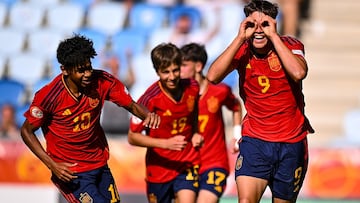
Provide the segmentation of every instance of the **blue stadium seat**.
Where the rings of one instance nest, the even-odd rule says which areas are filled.
[[[140,33],[133,30],[123,30],[119,32],[118,32],[112,37],[111,42],[112,51],[120,58],[120,65],[123,70],[126,70],[128,66],[128,52],[129,54],[130,52],[133,57],[140,54],[144,52],[146,47],[146,36]]]
[[[134,5],[130,11],[129,16],[129,28],[131,29],[135,29],[144,33],[147,35],[151,34],[154,30],[158,29],[164,26],[167,19],[167,13],[168,15],[166,8],[160,5],[151,4],[145,3],[138,3]]]
[[[6,104],[7,103],[12,105],[17,108],[18,107],[23,106],[26,101],[26,86],[23,84],[17,81],[9,79],[3,79],[1,80],[0,81],[0,96],[1,94],[0,101],[0,105]]]

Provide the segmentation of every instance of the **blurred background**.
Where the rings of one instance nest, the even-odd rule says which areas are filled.
[[[23,115],[36,91],[61,72],[56,59],[56,50],[59,42],[77,32],[92,39],[98,55],[92,62],[94,68],[107,70],[120,79],[129,89],[134,99],[138,98],[149,85],[157,79],[150,60],[150,49],[162,42],[171,42],[179,46],[189,42],[196,42],[204,44],[209,54],[208,66],[223,51],[237,33],[240,23],[244,18],[243,7],[247,0],[84,0],[0,0],[0,180],[0,202],[34,202],[59,203],[63,201],[49,180],[49,171],[26,147],[22,142],[19,133],[19,129],[24,119]],[[278,3],[280,10],[277,20],[279,33],[298,37],[305,44],[305,55],[309,68],[309,73],[303,84],[306,104],[305,111],[316,132],[309,135],[310,163],[308,173],[300,197],[300,202],[360,202],[360,89],[360,68],[357,62],[360,55],[360,14],[360,0],[271,0]],[[128,145],[126,138],[129,116],[127,112],[106,102],[102,116],[102,124],[109,138],[111,153],[110,164],[116,179],[119,190],[124,202],[145,202],[144,161],[145,150]],[[232,173],[229,178],[227,190],[221,202],[236,202],[236,188]],[[223,81],[230,85],[237,96],[237,73],[233,72]],[[228,119],[227,127],[231,126],[230,114],[224,112]],[[237,155],[229,154],[232,165]],[[229,128],[227,137],[231,137],[233,131]],[[43,136],[39,130],[38,136]],[[267,191],[265,197],[271,194]]]

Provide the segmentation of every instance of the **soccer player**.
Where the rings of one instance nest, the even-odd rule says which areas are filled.
[[[94,70],[91,65],[91,60],[96,54],[91,40],[77,34],[60,42],[57,51],[57,58],[60,64],[62,73],[57,76],[47,85],[42,88],[36,93],[28,111],[24,114],[26,119],[21,129],[22,139],[29,148],[52,172],[51,180],[56,185],[67,201],[72,203],[85,202],[120,202],[120,198],[111,172],[107,164],[109,156],[109,147],[103,130],[100,124],[100,118],[101,110],[105,100],[111,101],[118,105],[123,107],[138,117],[144,120],[144,125],[156,129],[159,125],[160,117],[133,101],[126,88],[120,81],[110,74],[101,70]],[[46,152],[34,132],[41,127],[46,141]]]
[[[197,123],[198,111],[197,106],[199,94],[199,87],[197,82],[192,79],[180,79],[180,68],[182,61],[182,57],[180,49],[173,44],[169,43],[163,43],[156,46],[151,52],[151,57],[154,69],[159,77],[159,80],[152,84],[139,99],[138,102],[161,117],[161,123],[158,129],[145,129],[140,120],[132,115],[128,137],[129,143],[136,146],[147,147],[146,158],[146,172],[147,194],[149,203],[170,203],[174,198],[176,203],[195,203],[198,189],[198,172],[200,160],[198,148],[202,145],[203,137],[197,133]],[[141,133],[144,129],[146,136]]]
[[[223,83],[216,85],[209,83],[203,74],[203,70],[207,62],[207,53],[204,46],[196,43],[189,43],[180,48],[183,55],[183,60],[181,68],[181,78],[193,78],[197,80],[200,86],[200,91],[198,125],[198,131],[204,138],[204,143],[200,150],[201,162],[201,166],[199,172],[199,193],[197,199],[197,203],[217,203],[222,195],[226,187],[226,181],[229,174],[229,165],[224,122],[222,108],[223,106],[232,111],[234,131],[234,136],[238,137],[241,136],[241,119],[242,115],[240,102],[232,92],[230,87]],[[231,145],[233,153],[239,150],[234,145],[234,141]],[[231,140],[235,141],[236,139]]]
[[[244,7],[246,18],[241,22],[238,34],[224,51],[211,65],[207,74],[208,80],[214,83],[219,83],[231,70],[237,70],[239,75],[239,90],[247,112],[242,123],[242,140],[239,145],[240,150],[236,163],[235,172],[239,202],[259,202],[267,186],[271,189],[273,202],[278,203],[296,202],[300,190],[307,170],[308,162],[308,154],[307,135],[314,132],[304,113],[304,96],[302,92],[302,80],[307,76],[308,68],[304,55],[304,45],[298,40],[289,36],[280,36],[277,32],[275,19],[278,13],[277,5],[264,0],[253,0]]]

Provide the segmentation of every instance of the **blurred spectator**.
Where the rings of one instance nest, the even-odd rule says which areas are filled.
[[[209,31],[205,28],[197,27],[192,24],[194,23],[192,18],[188,13],[184,12],[176,19],[169,37],[169,41],[180,47],[188,43],[194,42],[202,44],[206,44],[218,34],[220,26],[220,19],[218,16],[216,19],[216,26],[214,26]],[[220,10],[216,9],[215,10],[216,14],[218,14]]]
[[[4,104],[1,108],[0,127],[0,138],[15,139],[20,139],[20,129],[16,122],[16,111],[14,107],[12,105],[8,104]]]

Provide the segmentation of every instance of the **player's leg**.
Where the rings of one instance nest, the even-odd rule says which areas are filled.
[[[198,173],[198,166],[193,166],[193,168],[190,168],[185,171],[177,176],[174,181],[174,183],[175,203],[195,203],[196,201],[196,197],[199,189],[199,185],[198,178],[199,180]]]
[[[120,198],[117,187],[116,186],[115,181],[111,172],[108,166],[104,166],[106,167],[101,168],[100,179],[99,178],[100,181],[98,185],[99,192],[111,202],[120,202]]]
[[[279,164],[274,173],[274,181],[270,184],[270,188],[272,191],[275,203],[285,203],[296,202],[299,193],[301,188],[307,171],[308,163],[308,151],[307,138],[301,141],[296,143],[285,143],[281,144],[279,159]]]
[[[211,169],[204,171],[199,177],[199,193],[197,199],[197,203],[218,203],[220,198],[222,195],[226,187],[226,179],[228,175],[228,173],[225,169],[219,168],[211,168]]]
[[[171,203],[174,198],[174,194],[173,187],[174,182],[172,181],[164,183],[155,183],[147,182],[147,198],[149,203]]]
[[[244,135],[242,140],[239,144],[239,153],[235,165],[235,175],[237,187],[238,197],[238,202],[242,202],[253,203],[259,202],[266,188],[271,176],[273,167],[274,153],[276,149],[274,145],[278,143],[272,143],[252,138],[245,136]]]

